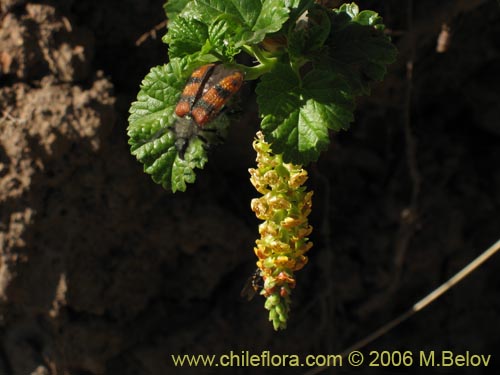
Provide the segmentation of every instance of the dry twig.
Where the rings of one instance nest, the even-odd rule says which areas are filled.
[[[154,28],[147,32],[143,34],[136,40],[135,45],[139,46],[143,43],[149,38],[155,39],[156,38],[156,34],[160,29],[165,28],[167,24],[167,20],[165,20],[155,26],[154,27]]]
[[[390,321],[372,333],[341,352],[340,354],[344,359],[350,352],[361,349],[384,335],[403,322],[435,301],[445,293],[468,276],[500,250],[500,239],[477,257],[444,283],[416,303],[408,310],[394,319]],[[330,367],[316,367],[303,375],[312,375],[319,374]]]

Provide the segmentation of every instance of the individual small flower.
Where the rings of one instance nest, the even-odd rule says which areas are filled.
[[[256,240],[255,253],[258,258],[257,265],[264,281],[261,293],[266,299],[265,308],[270,311],[269,319],[273,324],[275,330],[286,328],[287,321],[291,303],[290,294],[296,283],[294,272],[304,267],[307,262],[305,253],[313,246],[307,237],[312,232],[312,228],[308,223],[307,217],[311,211],[313,191],[307,192],[303,185],[307,179],[307,172],[301,166],[283,162],[282,155],[272,153],[271,145],[266,142],[262,133],[258,132],[253,146],[257,154],[257,169],[249,169],[251,183],[262,196],[252,200],[251,207],[257,217],[264,221],[259,226],[260,239]]]

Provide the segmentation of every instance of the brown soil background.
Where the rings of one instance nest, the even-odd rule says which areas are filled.
[[[239,297],[240,289],[254,268],[253,245],[259,224],[249,209],[249,200],[257,195],[250,185],[247,169],[255,162],[251,144],[258,122],[250,82],[243,91],[243,116],[232,126],[229,141],[214,152],[209,163],[186,193],[169,194],[153,183],[129,152],[126,139],[127,110],[149,68],[167,61],[167,48],[159,39],[163,32],[136,47],[135,40],[163,20],[162,0],[52,1],[1,0],[0,41],[0,374],[22,375],[157,374],[217,373],[216,369],[173,369],[170,354],[227,354],[230,350],[295,354],[338,353],[411,306],[497,240],[500,234],[500,79],[500,8],[496,1],[415,1],[410,15],[407,1],[359,1],[360,8],[371,8],[381,13],[400,51],[397,63],[392,65],[385,81],[375,87],[371,96],[360,99],[352,130],[336,135],[329,151],[310,170],[309,187],[315,190],[311,223],[315,228],[309,265],[299,273],[288,329],[274,333],[260,297],[248,302]],[[364,350],[448,350],[493,355],[492,365],[500,365],[500,260],[497,256],[434,304],[370,345]],[[436,44],[443,22],[452,28],[446,53],[436,53]],[[491,368],[433,369],[441,373],[493,373]],[[269,369],[232,368],[232,374],[275,373]],[[422,373],[420,368],[376,370],[376,373]],[[325,373],[375,373],[374,368],[344,369]],[[408,61],[413,61],[413,79],[407,79]],[[286,368],[288,374],[303,374],[305,369]]]

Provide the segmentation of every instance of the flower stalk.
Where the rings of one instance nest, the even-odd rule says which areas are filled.
[[[308,260],[305,254],[313,246],[307,237],[312,232],[312,228],[308,223],[307,218],[311,211],[312,204],[311,200],[313,193],[302,186],[308,178],[307,172],[302,166],[283,162],[282,155],[272,153],[271,145],[265,141],[262,133],[258,132],[252,145],[257,153],[257,169],[249,169],[251,183],[262,196],[251,201],[251,208],[259,219],[264,221],[259,226],[260,239],[256,239],[255,253],[258,258],[257,265],[260,270],[264,283],[261,293],[266,299],[265,308],[270,311],[269,319],[273,324],[275,330],[286,328],[287,321],[291,302],[290,295],[296,284],[294,273],[304,267]]]

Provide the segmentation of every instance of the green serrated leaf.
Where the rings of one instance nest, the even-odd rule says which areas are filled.
[[[202,169],[208,160],[205,151],[203,141],[198,138],[193,138],[190,142],[183,159],[177,154],[172,167],[171,184],[171,188],[173,192],[186,190],[186,183],[194,183],[196,176],[194,170],[194,168]]]
[[[306,41],[307,43],[307,31],[304,29],[300,29],[298,30],[294,30],[289,34],[287,42],[288,42],[288,47],[287,49],[291,60],[300,60],[302,57],[307,46]]]
[[[240,48],[236,48],[234,44],[230,43],[226,36],[233,30],[237,28],[230,20],[226,19],[220,19],[210,25],[208,32],[209,36],[209,48],[207,48],[206,52],[215,51],[218,55],[226,57],[232,57],[239,53],[242,50]]]
[[[167,34],[163,37],[163,41],[169,45],[169,55],[170,59],[178,57],[183,57],[187,55],[195,54],[201,50],[205,44],[208,38],[208,26],[202,22],[192,19],[188,19],[181,17],[176,17],[170,24]]]
[[[349,90],[349,87],[339,74],[325,70],[316,69],[305,75],[303,81],[303,94],[305,98],[311,98],[321,103],[328,104],[335,103],[339,106],[345,107],[348,111],[354,111],[354,106],[353,99]]]
[[[329,35],[331,26],[330,23],[330,18],[325,8],[317,6],[312,6],[304,16],[299,19],[294,27],[288,35],[288,49],[291,60],[297,61],[301,65],[315,53],[321,54],[321,50]]]
[[[174,51],[170,52],[170,56],[182,57],[200,50],[204,47],[211,46],[213,53],[218,54],[221,60],[231,60],[243,45],[260,43],[267,34],[278,31],[288,18],[289,12],[286,0],[247,0],[243,1],[207,0],[195,0],[188,3],[171,24],[164,41],[175,47]],[[217,24],[224,25],[224,32],[223,45],[213,42],[220,39],[220,30],[212,25]],[[200,34],[196,36],[185,35],[196,31],[193,29],[202,29]],[[194,21],[198,23],[196,27],[190,26]],[[203,53],[212,53],[205,49]],[[213,33],[208,32],[210,26]],[[210,35],[211,43],[207,43]]]
[[[294,162],[292,163],[306,164],[317,160],[321,152],[327,150],[329,143],[329,139],[328,128],[337,131],[346,130],[353,119],[352,111],[348,111],[343,107],[333,104],[327,105],[310,99],[298,110],[298,117],[294,126],[297,128],[292,131],[286,127],[292,125],[287,123],[282,129],[278,127],[282,134],[276,131],[273,133],[273,139],[277,137],[286,140],[282,151],[284,160]]]
[[[186,4],[190,2],[192,0],[168,0],[164,5],[163,7],[167,17],[167,19],[172,20],[185,8]]]
[[[152,176],[153,181],[174,192],[179,191],[185,191],[187,183],[192,183],[195,179],[194,168],[203,168],[207,160],[203,141],[195,135],[204,131],[198,129],[197,125],[192,123],[187,119],[179,120],[174,113],[174,109],[186,80],[186,76],[190,73],[188,59],[174,59],[165,65],[153,68],[144,79],[136,101],[131,104],[128,130],[129,142],[132,153],[144,166],[144,171]],[[194,130],[193,136],[186,139],[185,151],[181,157],[178,150],[176,131],[178,126],[192,126]],[[205,138],[213,143],[217,141],[209,138],[218,136],[217,128],[224,120],[218,120],[206,127],[208,133]]]
[[[290,66],[278,63],[274,71],[263,76],[257,88],[257,99],[263,120],[261,126],[267,138],[273,145],[273,150],[278,153],[282,153],[285,161],[300,164],[306,164],[317,159],[320,153],[328,148],[329,140],[328,129],[337,131],[348,128],[353,119],[353,99],[349,92],[349,87],[339,76],[327,71],[314,70],[307,74],[301,80]]]
[[[264,117],[262,124],[262,128],[266,136],[272,139],[273,149],[274,153],[283,153],[283,161],[303,165],[316,160],[319,156],[321,152],[327,149],[329,142],[327,121],[328,119],[324,114],[328,112],[321,103],[316,102],[312,99],[309,99],[298,109],[290,113],[288,117],[280,121],[275,121],[278,119],[271,115]]]
[[[149,138],[147,142],[142,142],[142,144],[138,145],[133,149],[132,153],[137,159],[145,164],[151,164],[159,157],[163,154],[169,151],[175,143],[175,138],[173,133],[170,129],[166,127],[152,137]]]
[[[308,16],[309,43],[309,51],[313,51],[318,49],[323,46],[329,35],[331,28],[330,20],[328,15],[324,9],[320,7],[314,7],[309,11]]]
[[[256,21],[251,28],[251,33],[248,33],[247,40],[243,43],[257,43],[262,41],[266,34],[276,32],[280,30],[284,22],[286,22],[289,17],[289,10],[285,0],[264,0],[262,3],[261,10]]]
[[[128,129],[129,141],[132,151],[141,146],[146,142],[157,137],[163,132],[165,128],[172,125],[174,121],[173,113],[175,104],[182,87],[184,79],[180,75],[185,68],[185,63],[178,60],[173,60],[169,64],[152,68],[141,84],[141,89],[138,94],[137,100],[131,104]]]
[[[351,89],[353,95],[369,94],[371,87],[375,81],[381,80],[386,73],[388,64],[392,63],[396,58],[397,50],[383,31],[384,27],[382,20],[375,11],[359,11],[358,7],[353,3],[343,5],[333,13],[331,21],[332,27],[327,43],[326,53],[317,58],[315,66],[340,74]]]
[[[189,4],[186,14],[207,24],[207,25],[222,17],[227,18],[232,17],[236,22],[242,26],[255,24],[261,10],[262,5],[260,0],[231,1],[217,0],[195,0]]]
[[[262,116],[272,114],[283,118],[300,105],[299,91],[301,83],[298,76],[289,66],[282,64],[277,64],[276,68],[270,73],[263,76],[256,89],[258,103],[260,112]]]
[[[382,20],[375,11],[360,11],[355,3],[342,5],[338,10],[331,12],[319,6],[310,4],[308,11],[295,24],[288,35],[288,51],[291,64],[277,63],[272,71],[264,75],[257,87],[257,98],[262,119],[262,128],[268,141],[272,142],[274,152],[283,153],[284,160],[302,164],[316,160],[321,152],[327,148],[329,140],[328,130],[338,131],[347,129],[353,120],[354,102],[355,96],[368,93],[374,81],[382,79],[386,72],[386,65],[394,61],[396,51],[388,37],[383,34]],[[312,64],[305,64],[309,58]]]

